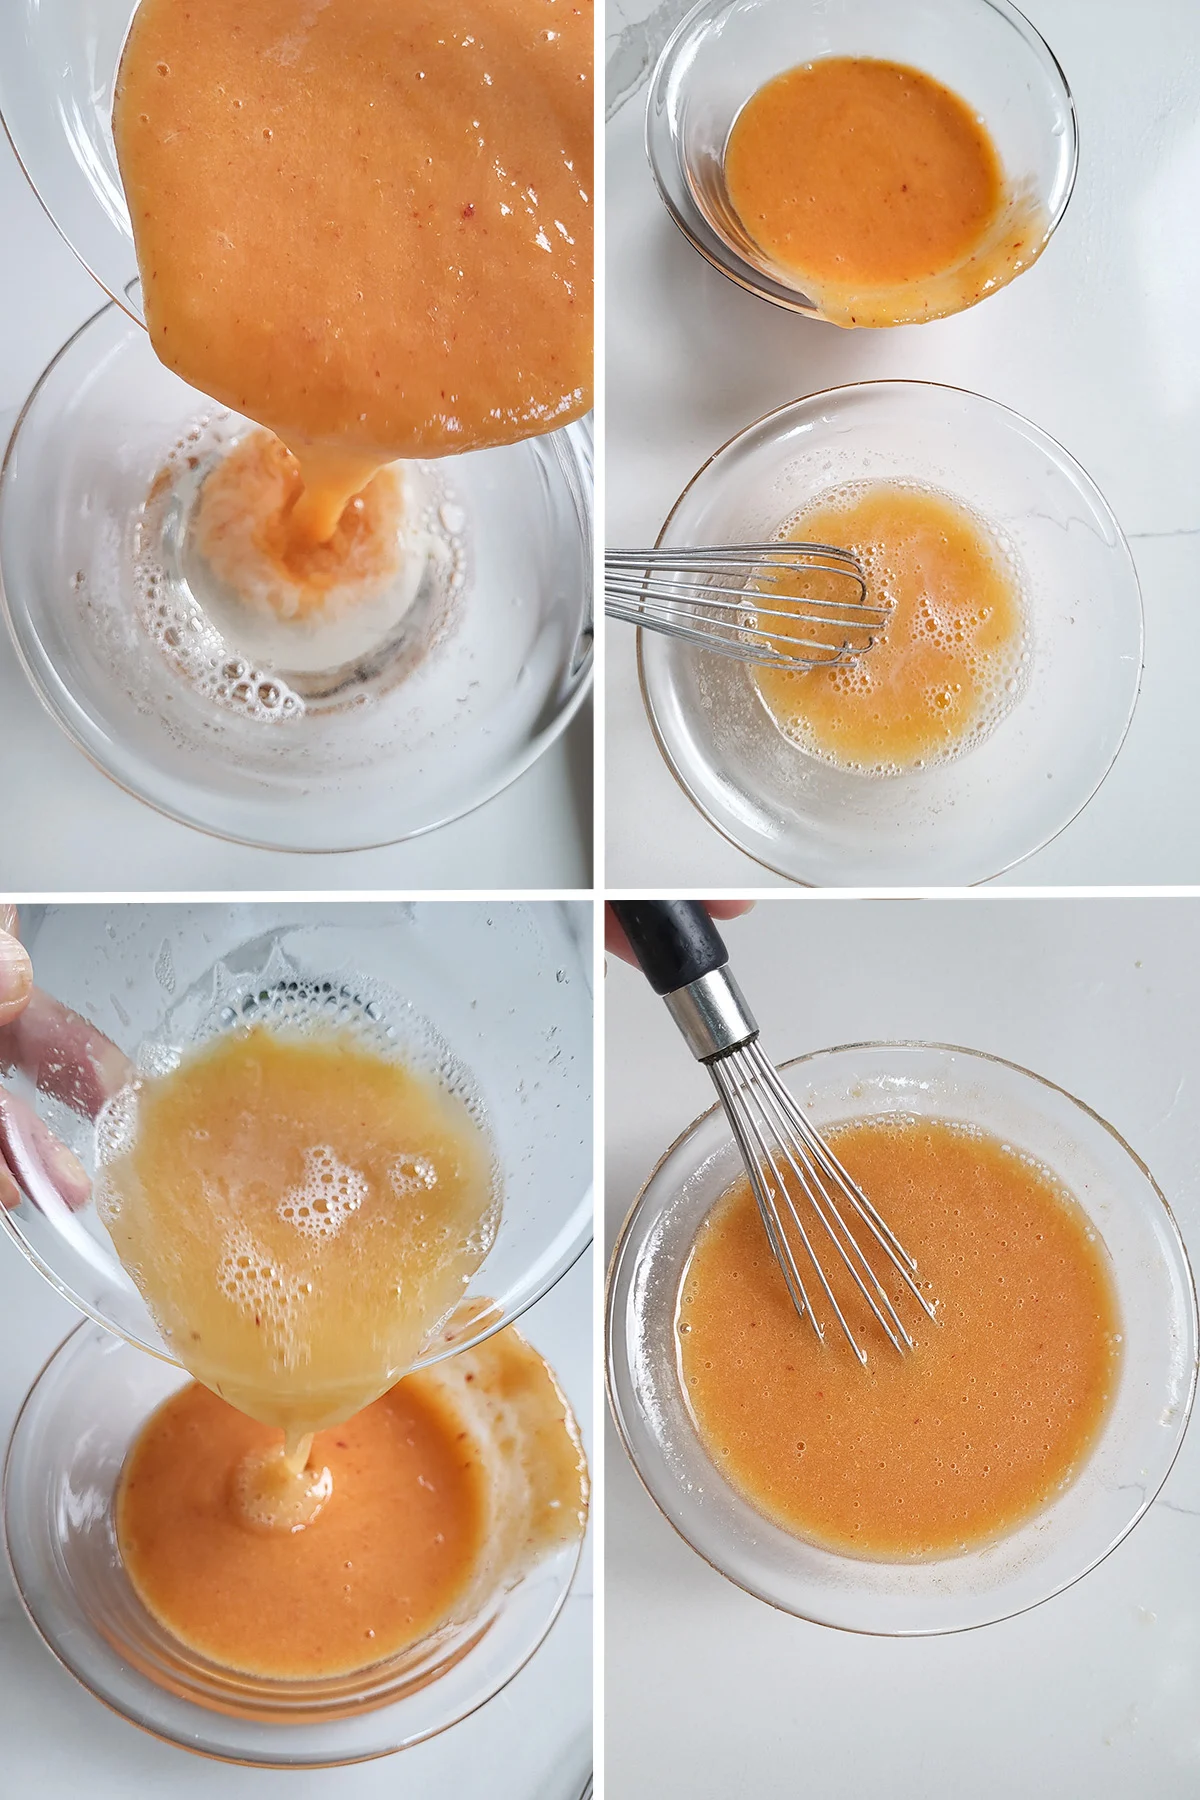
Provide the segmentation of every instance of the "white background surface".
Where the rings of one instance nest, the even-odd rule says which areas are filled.
[[[644,1492],[609,1426],[606,1487],[606,1800],[797,1800],[937,1800],[946,1795],[981,1800],[1191,1800],[1200,1790],[1200,1435],[1195,1420],[1161,1496],[1122,1546],[1077,1586],[1020,1618],[962,1635],[909,1642],[854,1636],[789,1618],[736,1590],[679,1540]],[[776,1060],[835,1043],[892,1038],[940,1040],[998,1053],[1055,1081],[1100,1111],[1146,1161],[1174,1210],[1194,1262],[1200,1262],[1200,1034],[1200,900],[1021,899],[998,896],[938,901],[771,899],[725,930],[732,963]],[[610,959],[607,983],[608,1241],[661,1153],[713,1096],[708,1076],[690,1057],[667,1013],[638,975]]]
[[[0,1800],[245,1800],[433,1800],[577,1800],[591,1764],[592,1569],[589,1543],[576,1583],[552,1632],[526,1669],[485,1707],[446,1734],[400,1754],[348,1769],[284,1773],[219,1765],[153,1739],[106,1709],[52,1659],[22,1609],[6,1562],[0,1568]],[[0,1432],[6,1440],[25,1392],[45,1360],[79,1318],[5,1237],[0,1242]],[[591,1453],[591,1257],[590,1252],[524,1317],[522,1328],[551,1362],[578,1415]]]
[[[1200,751],[1194,676],[1200,649],[1200,341],[1195,325],[1200,276],[1200,7],[1188,0],[1021,0],[1063,65],[1077,105],[1081,140],[1079,181],[1062,224],[1036,268],[984,303],[947,321],[892,330],[847,332],[786,313],[739,290],[687,245],[657,198],[642,148],[645,80],[617,111],[607,133],[607,543],[651,544],[680,491],[711,452],[762,414],[803,394],[854,381],[899,376],[972,388],[1025,414],[1065,445],[1098,483],[1132,542],[1146,609],[1146,667],[1139,706],[1123,751],[1100,793],[1064,835],[1005,879],[1022,884],[1182,884],[1200,881],[1200,817],[1191,776]],[[607,630],[607,881],[616,887],[785,885],[713,832],[678,788],[654,745],[637,688],[631,629],[614,625]],[[625,94],[688,7],[681,0],[609,0],[609,55]]]
[[[161,817],[114,786],[77,751],[41,707],[15,657],[6,631],[0,625],[0,884],[27,892],[280,890],[583,887],[591,882],[591,710],[587,705],[565,735],[513,786],[467,818],[407,844],[354,854],[305,856],[229,845]],[[7,140],[0,132],[0,448],[29,391],[60,346],[106,299],[65,245],[30,190]]]

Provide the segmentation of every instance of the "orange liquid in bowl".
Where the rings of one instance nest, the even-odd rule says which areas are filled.
[[[901,1561],[957,1554],[1009,1533],[1052,1502],[1078,1474],[1102,1432],[1120,1378],[1120,1315],[1107,1254],[1082,1210],[1052,1174],[975,1129],[943,1122],[873,1120],[846,1125],[826,1134],[838,1156],[918,1263],[922,1288],[936,1301],[936,1325],[885,1282],[918,1347],[899,1357],[827,1256],[831,1284],[869,1361],[864,1370],[844,1341],[822,1295],[816,1307],[828,1326],[824,1345],[794,1309],[746,1181],[734,1187],[704,1220],[681,1283],[677,1323],[681,1374],[697,1429],[715,1465],[755,1508],[795,1536],[850,1556]]]
[[[511,1328],[463,1355],[466,1365],[449,1378],[434,1371],[409,1377],[358,1414],[315,1437],[311,1467],[326,1475],[328,1493],[319,1515],[300,1528],[245,1517],[242,1473],[272,1453],[271,1433],[195,1383],[176,1392],[147,1422],[127,1458],[117,1498],[117,1535],[126,1572],[147,1609],[171,1635],[221,1666],[272,1679],[309,1679],[348,1674],[386,1660],[477,1612],[530,1566],[582,1534],[588,1485],[582,1451],[562,1396],[542,1358]]]
[[[1010,190],[986,126],[956,94],[920,70],[883,59],[829,56],[779,74],[760,88],[742,108],[730,132],[724,162],[728,198],[748,234],[772,262],[807,293],[827,320],[845,326],[885,326],[941,317],[970,305],[1010,280],[1037,257],[1047,236],[1044,211],[1030,196]]]
[[[1025,609],[1017,570],[983,520],[951,497],[897,481],[848,484],[816,501],[790,523],[784,536],[792,540],[841,545],[857,554],[867,575],[867,603],[889,609],[888,624],[872,650],[841,669],[796,670],[758,666],[753,677],[765,706],[782,730],[808,752],[859,773],[891,774],[959,754],[991,730],[1019,697],[1027,651]],[[845,601],[846,583],[817,573],[773,587],[777,594],[799,593]],[[771,628],[799,638],[815,635],[807,624],[784,622]]]

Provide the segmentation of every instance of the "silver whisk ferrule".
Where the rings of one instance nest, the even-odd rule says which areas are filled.
[[[605,610],[608,617],[650,629],[745,663],[798,669],[842,667],[871,650],[886,626],[890,609],[868,603],[865,572],[856,556],[841,547],[779,540],[766,543],[607,551],[605,559]]]

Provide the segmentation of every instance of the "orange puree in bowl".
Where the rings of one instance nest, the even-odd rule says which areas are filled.
[[[328,540],[346,502],[384,461],[499,445],[567,423],[590,406],[592,350],[591,290],[592,20],[588,0],[295,0],[140,0],[121,66],[114,113],[116,145],[134,231],[150,336],[159,358],[191,384],[277,433],[300,460],[306,490],[291,514],[298,539]]]
[[[195,1383],[178,1391],[148,1420],[127,1458],[117,1497],[116,1531],[127,1574],[146,1607],[170,1634],[226,1668],[277,1678],[331,1677],[386,1660],[448,1625],[485,1618],[498,1593],[583,1532],[587,1499],[586,1468],[573,1420],[545,1362],[511,1329],[423,1374],[411,1376],[357,1415],[315,1436],[310,1470],[326,1476],[324,1505],[306,1524],[246,1515],[245,1476],[271,1458],[274,1435]]]
[[[840,1158],[918,1263],[922,1287],[936,1301],[937,1325],[892,1294],[918,1345],[904,1358],[892,1351],[858,1296],[831,1282],[869,1358],[864,1370],[830,1321],[824,1346],[795,1312],[745,1181],[720,1200],[703,1224],[683,1277],[678,1314],[680,1366],[698,1431],[718,1467],[757,1509],[796,1536],[851,1555],[901,1561],[957,1553],[1009,1532],[1051,1502],[1075,1477],[1098,1439],[1115,1392],[1120,1368],[1119,1314],[1106,1252],[1077,1203],[1050,1173],[975,1129],[950,1123],[904,1119],[855,1122],[827,1134]]]
[[[484,1526],[481,1488],[474,1449],[456,1442],[457,1425],[407,1382],[335,1429],[316,1435],[313,1456],[332,1476],[332,1495],[319,1517],[302,1532],[265,1532],[244,1522],[236,1502],[237,1472],[245,1457],[271,1448],[272,1434],[195,1383],[175,1394],[148,1422],[126,1464],[118,1501],[118,1535],[126,1570],[145,1605],[171,1634],[226,1667],[279,1676],[329,1675],[369,1665],[403,1648],[443,1622],[468,1582],[480,1550]]]
[[[840,669],[799,671],[763,666],[753,672],[761,698],[780,727],[808,752],[862,773],[889,774],[959,753],[991,729],[1020,693],[1025,615],[1016,570],[982,519],[948,496],[899,482],[851,483],[822,497],[791,522],[783,535],[792,540],[841,545],[857,553],[867,575],[869,603],[891,608],[891,617],[880,641],[854,663]],[[832,577],[806,576],[804,592],[817,596],[820,582],[828,583],[828,598],[845,600],[845,586]],[[794,635],[812,635],[810,626],[795,624]]]
[[[986,126],[957,95],[918,69],[883,60],[830,56],[785,72],[769,81],[746,103],[732,127],[724,159],[729,201],[752,239],[792,284],[799,284],[826,318],[840,325],[885,326],[935,318],[963,309],[1013,278],[1039,255],[1048,230],[1044,210],[1025,193],[1010,191]]]

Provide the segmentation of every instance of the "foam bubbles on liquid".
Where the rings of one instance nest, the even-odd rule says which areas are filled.
[[[428,1191],[437,1184],[437,1170],[427,1157],[419,1156],[397,1158],[389,1170],[389,1179],[395,1195],[401,1199],[408,1199],[422,1191]]]
[[[243,1225],[235,1222],[230,1226],[217,1272],[217,1284],[223,1296],[267,1335],[274,1363],[284,1368],[294,1367],[301,1359],[300,1348],[303,1338],[297,1327],[297,1316],[311,1290],[311,1283],[298,1276],[287,1276],[273,1262],[270,1254]]]
[[[920,481],[847,480],[816,495],[778,528],[778,539],[806,538],[805,521],[818,511],[850,512],[878,486],[898,487],[942,502],[967,517],[1018,604],[1020,632],[1002,651],[980,652],[967,636],[987,623],[987,611],[952,611],[939,604],[937,592],[927,588],[920,596],[909,625],[915,642],[926,642],[957,659],[964,676],[978,687],[969,719],[954,719],[955,702],[961,683],[951,692],[940,683],[920,696],[929,720],[946,719],[946,736],[918,757],[892,760],[882,756],[869,762],[838,753],[820,737],[798,706],[778,710],[756,679],[755,685],[771,718],[782,734],[815,759],[854,774],[877,778],[893,777],[924,766],[957,760],[989,735],[1025,693],[1031,664],[1028,595],[1020,562],[1000,530],[958,495]],[[878,545],[857,548],[867,578],[869,603],[897,609],[896,572]],[[871,693],[878,680],[869,655],[823,676],[834,692],[854,702]]]
[[[362,1173],[340,1159],[329,1146],[317,1146],[304,1150],[304,1177],[300,1185],[285,1194],[277,1209],[280,1218],[307,1237],[319,1241],[335,1237],[349,1218],[360,1209],[369,1192],[369,1185]]]

